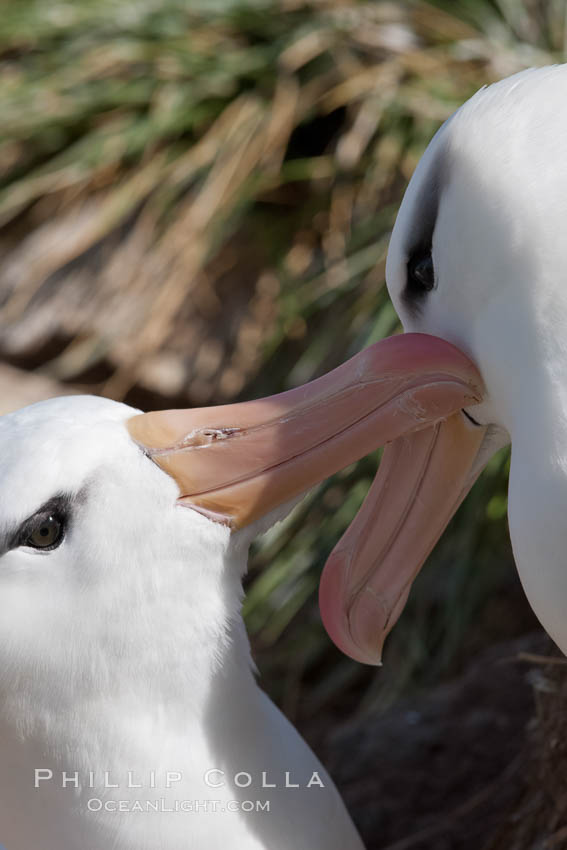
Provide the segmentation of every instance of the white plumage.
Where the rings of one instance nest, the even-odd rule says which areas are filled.
[[[512,441],[512,458],[509,488],[509,523],[515,559],[527,596],[541,622],[565,653],[567,649],[567,552],[565,528],[567,505],[567,156],[565,146],[567,123],[567,64],[524,71],[480,91],[442,126],[426,151],[407,190],[390,243],[387,268],[388,288],[407,331],[419,331],[443,337],[467,353],[480,369],[487,391],[485,403],[470,411],[477,422],[487,425],[480,467],[495,449]],[[414,307],[405,296],[408,253],[425,218],[433,221],[432,250],[436,286]],[[427,206],[433,194],[434,210]]]
[[[45,401],[0,419],[0,513],[3,533],[0,566],[0,841],[10,850],[100,850],[175,850],[237,848],[241,850],[329,850],[362,847],[340,799],[328,776],[297,733],[257,686],[240,612],[241,586],[252,530],[231,535],[228,529],[176,504],[178,486],[140,451],[127,432],[124,422],[136,412],[123,405],[86,396]],[[18,544],[18,527],[54,497],[63,497],[66,531],[60,547],[45,551]],[[220,802],[215,813],[202,802],[200,812],[89,812],[88,800],[108,801],[163,800],[162,809],[179,800]],[[270,812],[220,811],[232,801],[270,801]],[[241,772],[252,777],[250,787],[238,788],[233,777]],[[167,772],[183,775],[166,789]],[[34,790],[35,769],[53,772],[39,774],[39,787]],[[300,789],[285,789],[286,775]],[[92,771],[96,788],[88,788]]]

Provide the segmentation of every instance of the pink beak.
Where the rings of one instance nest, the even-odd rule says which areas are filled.
[[[180,502],[236,529],[243,527],[303,493],[317,483],[384,444],[386,448],[377,477],[359,513],[331,555],[323,573],[320,591],[321,614],[328,632],[337,645],[356,660],[379,664],[383,642],[402,610],[414,578],[474,479],[471,473],[485,430],[470,423],[459,410],[482,400],[482,381],[474,364],[458,349],[441,339],[421,334],[404,334],[378,342],[328,374],[304,386],[266,399],[210,408],[153,412],[132,417],[127,424],[131,435],[179,485]]]

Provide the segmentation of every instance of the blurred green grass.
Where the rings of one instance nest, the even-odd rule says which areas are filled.
[[[528,66],[562,60],[566,38],[565,3],[474,0],[393,3],[346,0],[205,0],[201,2],[105,0],[75,2],[12,0],[3,4],[0,19],[0,244],[6,261],[0,276],[0,349],[4,358],[87,389],[139,404],[208,403],[276,392],[321,374],[368,344],[397,330],[397,320],[382,282],[388,238],[403,191],[420,156],[439,125],[480,86]],[[496,456],[463,506],[415,586],[406,612],[387,644],[384,671],[372,672],[343,658],[331,646],[320,625],[315,598],[323,561],[359,507],[376,469],[377,457],[367,458],[313,491],[289,518],[256,543],[247,584],[245,616],[266,687],[293,717],[388,704],[410,688],[425,687],[454,671],[465,653],[530,625],[512,569],[505,518],[507,454]]]

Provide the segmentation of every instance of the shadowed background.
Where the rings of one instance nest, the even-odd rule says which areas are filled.
[[[78,391],[106,395],[146,409],[219,403],[274,393],[310,380],[399,327],[383,283],[388,238],[403,191],[424,148],[440,124],[480,86],[524,68],[562,60],[567,33],[564,1],[464,0],[443,3],[336,0],[80,0],[9,0],[0,15],[0,404],[3,412],[47,395]],[[535,692],[557,692],[548,661],[533,656],[542,646],[537,627],[515,574],[506,527],[507,452],[496,455],[464,504],[416,583],[405,613],[386,644],[383,670],[369,669],[350,661],[332,647],[320,624],[316,594],[321,565],[357,510],[374,475],[378,457],[367,458],[313,491],[286,521],[256,543],[246,588],[245,615],[263,686],[330,764],[370,848],[535,848],[542,831],[494,842],[504,805],[517,812],[517,795],[500,806],[482,834],[470,831],[494,793],[517,769]],[[545,818],[551,847],[567,846],[560,815]],[[496,713],[471,720],[468,737],[459,721],[472,706]],[[471,764],[457,782],[455,763]]]

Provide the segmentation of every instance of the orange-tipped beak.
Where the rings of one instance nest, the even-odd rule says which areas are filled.
[[[482,400],[482,382],[476,367],[462,352],[440,338],[419,334],[404,334],[373,345],[327,375],[289,392],[255,401],[217,407],[147,413],[132,418],[127,425],[132,436],[179,485],[180,502],[236,529],[247,525],[380,446],[391,442],[366,503],[326,565],[321,588],[321,608],[325,625],[338,646],[358,660],[378,663],[383,639],[402,609],[413,578],[470,484],[468,478],[485,430],[468,424],[458,411]]]

